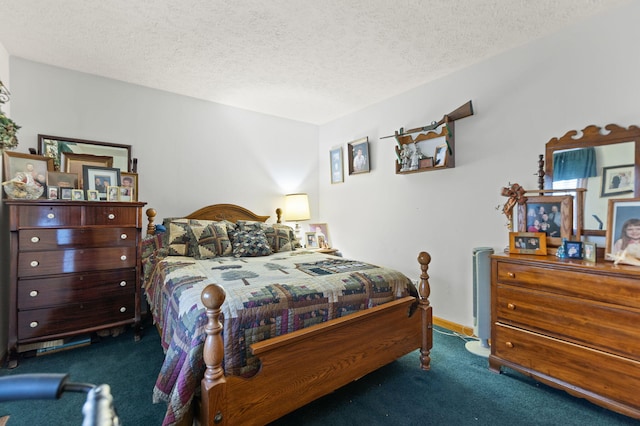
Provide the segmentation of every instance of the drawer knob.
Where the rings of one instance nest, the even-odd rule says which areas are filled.
[[[512,303],[508,303],[507,306],[508,309],[510,310],[514,310],[516,309],[516,305]]]
[[[33,321],[29,324],[30,328],[34,328],[38,327],[39,323],[37,321]]]
[[[55,218],[55,214],[50,212],[50,213],[47,214],[47,218],[49,219],[53,219]]]
[[[127,256],[125,255],[123,255],[119,258],[123,261],[125,261],[127,258]]]
[[[505,343],[506,347],[509,348],[513,348],[514,346],[514,344],[513,343],[508,341],[508,342]]]
[[[515,278],[515,273],[511,272],[508,272],[507,274],[509,278]]]
[[[120,284],[121,287],[125,287],[126,285],[126,281],[121,281]]]
[[[29,295],[30,297],[34,297],[38,296],[39,292],[35,290],[31,290],[33,291],[30,291]]]
[[[121,307],[120,310],[121,313],[127,312],[125,311],[127,310],[126,307]]]
[[[37,267],[39,264],[39,262],[35,260],[34,260],[30,262],[30,266],[33,267]]]
[[[111,220],[115,219],[115,214],[112,213],[108,215],[108,219]]]
[[[40,240],[40,238],[36,236],[32,237],[30,241],[33,243],[38,243]]]
[[[121,234],[120,238],[123,240],[127,239],[128,235],[127,237],[127,234],[123,233],[124,234]]]

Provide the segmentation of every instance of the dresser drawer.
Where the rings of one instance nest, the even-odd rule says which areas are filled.
[[[95,206],[86,206],[85,224],[88,225],[126,226],[139,227],[139,209],[134,207],[114,206],[108,204],[110,203],[106,202],[104,203],[99,203]]]
[[[18,278],[71,273],[128,268],[135,268],[137,264],[137,246],[94,248],[72,250],[22,252],[18,254]]]
[[[636,308],[640,309],[640,281],[637,277],[615,276],[599,274],[597,270],[591,270],[583,267],[583,273],[574,270],[535,266],[531,264],[521,264],[506,262],[497,262],[497,281],[503,283],[572,296]]]
[[[137,238],[137,228],[70,228],[48,229],[24,229],[19,231],[19,243],[20,251],[37,251],[70,248],[104,247],[115,246],[132,246],[136,244]]]
[[[98,327],[110,324],[134,322],[135,318],[135,299],[131,294],[123,297],[111,298],[105,298],[104,300],[85,303],[80,303],[52,308],[21,311],[18,312],[18,339],[23,340],[47,336],[54,338],[61,334],[70,333],[77,334],[94,327]]]
[[[15,229],[29,227],[37,227],[46,228],[72,226],[78,226],[82,224],[82,206],[44,205],[40,206],[36,205],[31,206],[25,205],[20,205],[13,208],[17,209],[16,215],[18,223],[14,225]]]
[[[544,292],[523,289],[499,284],[496,288],[497,294],[496,312],[498,322],[525,328],[594,348],[616,353],[625,356],[640,357],[640,331],[638,327],[640,312],[636,310],[624,309],[608,304],[586,301],[582,299]]]
[[[587,350],[583,347],[537,334],[496,324],[495,336],[492,342],[492,356],[517,364],[527,373],[533,374],[538,377],[580,392],[584,390],[593,397],[595,392],[599,401],[612,401],[640,408],[640,401],[637,394],[640,387],[640,362],[594,350]]]
[[[134,269],[94,273],[73,274],[41,279],[27,279],[19,280],[17,292],[19,310],[33,309],[82,302],[96,301],[101,299],[122,296],[134,297],[136,284],[136,273]]]

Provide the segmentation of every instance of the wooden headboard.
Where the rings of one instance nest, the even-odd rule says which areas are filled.
[[[212,220],[227,220],[235,223],[239,220],[247,220],[264,222],[271,216],[258,215],[243,207],[232,204],[214,204],[199,209],[183,217],[191,219]],[[146,213],[148,219],[147,234],[151,235],[155,233],[155,226],[154,221],[157,213],[155,209],[149,208]],[[281,223],[281,209],[276,209],[277,223]]]

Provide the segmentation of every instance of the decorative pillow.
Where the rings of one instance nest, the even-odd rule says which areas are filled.
[[[143,261],[148,258],[152,255],[157,252],[162,252],[164,245],[164,237],[163,233],[156,233],[152,235],[147,235],[142,238],[141,247],[141,258]]]
[[[167,228],[165,244],[168,249],[168,255],[177,256],[191,256],[190,247],[194,247],[197,243],[197,239],[191,229],[193,227],[199,227],[203,228],[215,221],[180,218],[171,218],[169,219],[163,219],[163,225]]]
[[[232,245],[227,232],[227,224],[223,222],[215,222],[204,226],[191,225],[190,231],[193,235],[191,240],[190,255],[197,259],[206,259],[218,256],[227,256],[232,254]]]
[[[233,249],[233,255],[236,257],[253,257],[270,255],[272,250],[264,231],[258,230],[252,230],[244,231],[236,230],[231,233],[231,237]]]
[[[275,224],[270,226],[264,231],[267,238],[274,253],[294,250],[293,242],[294,238],[293,237],[294,233],[292,228],[288,226],[279,224]]]
[[[241,220],[236,221],[237,229],[241,231],[256,230],[266,230],[269,226],[269,225],[263,222],[257,221]]]

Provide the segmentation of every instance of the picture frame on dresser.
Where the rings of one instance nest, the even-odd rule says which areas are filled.
[[[315,232],[318,237],[324,237],[324,240],[326,247],[322,247],[320,244],[320,248],[331,248],[331,241],[329,236],[328,223],[314,223],[309,225],[310,231]]]
[[[315,232],[306,232],[305,237],[306,235],[306,248],[319,248],[318,245],[318,241],[317,236]]]
[[[584,241],[583,246],[583,260],[590,262],[595,263],[597,258],[597,246],[595,242]]]
[[[547,254],[547,244],[546,242],[547,238],[545,233],[539,232],[509,232],[509,253],[520,254],[545,255]]]
[[[88,190],[97,190],[99,195],[99,200],[107,200],[107,187],[112,186],[120,186],[120,170],[116,168],[103,167],[83,165],[83,189]]]
[[[46,182],[47,173],[54,170],[53,161],[52,159],[39,155],[27,154],[9,151],[4,151],[3,155],[4,167],[3,174],[4,172],[3,182],[8,180],[17,179],[27,184],[34,183],[38,185],[45,186]]]
[[[573,215],[574,197],[571,195],[551,195],[547,196],[528,196],[525,202],[518,205],[518,224],[517,231],[522,232],[545,232],[548,247],[560,247],[562,244],[562,238],[571,239],[573,232]]]
[[[633,259],[637,259],[640,265],[640,198],[618,198],[609,200],[608,208],[606,236],[605,259],[608,260],[620,261],[626,258]]]
[[[60,198],[63,200],[71,200],[72,198],[72,194],[73,188],[67,188],[63,187],[61,188],[60,189]]]
[[[124,172],[120,172],[121,177],[120,200],[123,201],[138,201],[138,173],[132,173]]]
[[[47,186],[57,186],[61,188],[79,189],[78,177],[78,173],[67,173],[63,172],[49,171],[47,174]]]

